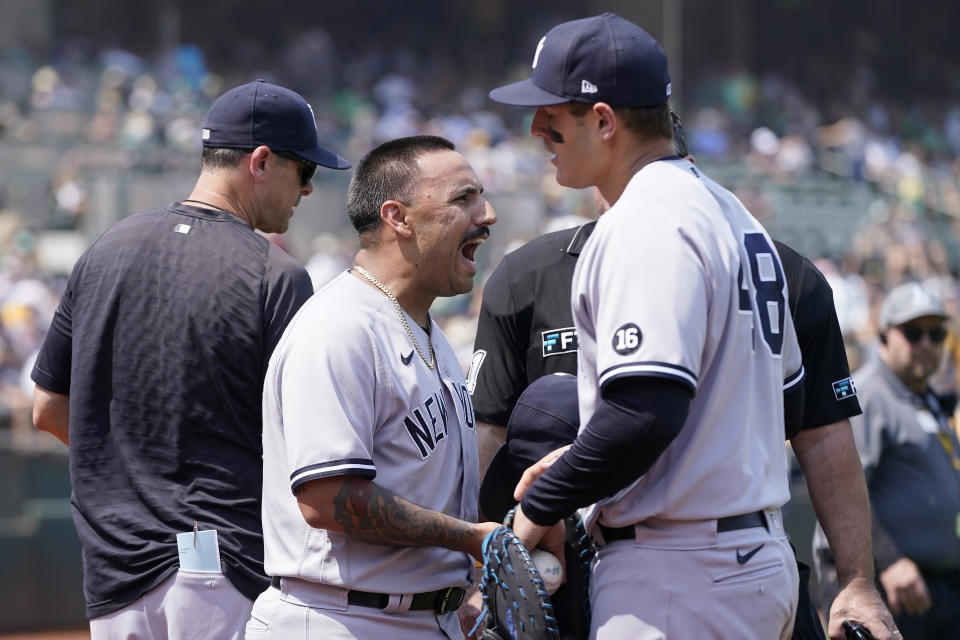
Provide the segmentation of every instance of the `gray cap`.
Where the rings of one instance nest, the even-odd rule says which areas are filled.
[[[911,282],[897,286],[889,292],[882,305],[880,315],[880,329],[884,330],[894,326],[900,325],[921,317],[934,316],[949,319],[948,314],[939,295],[918,282]]]

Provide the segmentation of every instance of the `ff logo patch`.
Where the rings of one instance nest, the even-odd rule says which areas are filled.
[[[839,401],[857,395],[856,389],[852,377],[848,377],[848,378],[838,381],[832,383],[832,387],[836,398]]]
[[[567,353],[575,353],[578,349],[578,338],[574,327],[553,329],[542,332],[542,355],[545,357]]]
[[[619,355],[628,355],[637,351],[642,341],[642,333],[637,325],[633,323],[628,323],[623,325],[615,331],[612,343],[613,348]]]

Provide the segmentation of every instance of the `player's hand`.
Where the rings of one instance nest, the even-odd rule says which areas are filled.
[[[861,578],[854,578],[842,588],[834,600],[830,609],[828,629],[828,636],[833,640],[845,640],[846,636],[842,625],[844,620],[848,620],[859,623],[870,631],[876,640],[901,640],[892,617],[872,581]]]
[[[483,542],[487,535],[501,525],[495,522],[482,522],[474,525],[465,549],[476,561],[483,562]]]
[[[916,564],[907,558],[901,558],[892,564],[880,574],[879,579],[884,588],[890,608],[894,615],[899,615],[902,611],[912,615],[922,615],[931,607],[931,601],[928,589]]]
[[[560,521],[551,526],[537,525],[527,518],[523,512],[522,507],[518,505],[513,520],[513,531],[529,550],[539,547],[553,554],[560,561],[564,583],[566,574],[565,567],[565,554],[566,534],[564,520]]]
[[[475,583],[468,590],[463,603],[457,610],[458,618],[465,640],[478,640],[484,629],[484,624],[477,625],[477,620],[481,614],[483,609],[483,604],[482,593],[479,587],[479,583]],[[476,627],[474,634],[470,636],[470,631],[474,629]]]
[[[525,492],[533,483],[542,474],[573,445],[566,445],[547,454],[537,462],[526,469],[515,489],[514,494],[514,499],[519,501]],[[528,544],[528,548],[532,548]]]

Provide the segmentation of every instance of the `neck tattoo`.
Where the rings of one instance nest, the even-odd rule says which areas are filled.
[[[370,282],[388,297],[393,304],[408,335],[416,351],[427,367],[432,370],[435,366],[436,360],[430,329],[429,316],[428,319],[428,326],[425,330],[427,334],[430,360],[425,357],[413,334],[405,314],[394,293],[387,288],[382,282],[377,279],[364,269],[354,264],[353,269]]]

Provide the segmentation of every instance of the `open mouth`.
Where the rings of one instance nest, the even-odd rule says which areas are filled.
[[[467,234],[460,246],[460,252],[466,266],[472,273],[476,273],[477,267],[475,260],[475,254],[476,250],[486,239],[489,234],[489,228],[482,226]]]
[[[461,245],[460,252],[467,262],[475,265],[475,253],[478,247],[482,244],[483,240],[478,238],[469,241]]]

